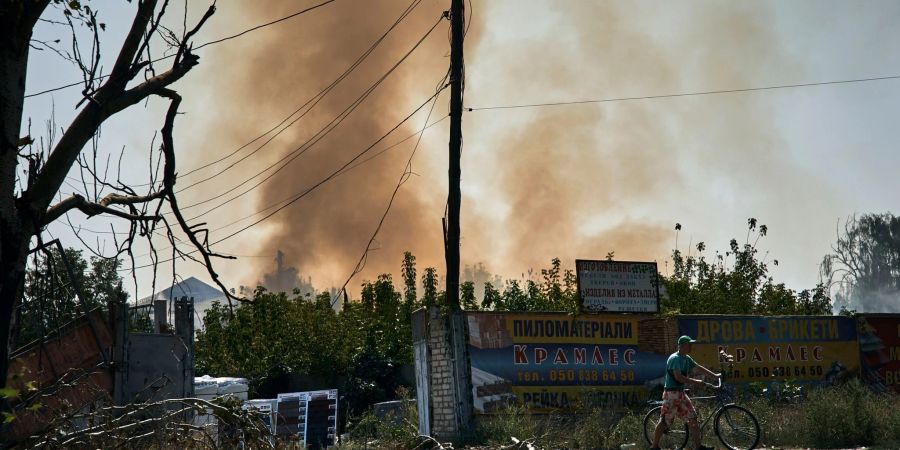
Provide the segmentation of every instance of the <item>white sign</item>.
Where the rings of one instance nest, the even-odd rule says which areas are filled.
[[[582,312],[628,312],[657,313],[659,308],[658,274],[656,262],[599,261],[591,260],[576,260],[576,272]]]

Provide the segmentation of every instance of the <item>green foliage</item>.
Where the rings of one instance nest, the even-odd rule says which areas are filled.
[[[874,394],[858,380],[854,379],[847,384],[803,391],[806,395],[800,395],[799,386],[787,384],[778,387],[781,391],[773,395],[760,389],[759,396],[745,400],[742,405],[753,411],[763,432],[761,445],[768,447],[841,448],[867,446],[871,445],[877,448],[897,448],[900,443],[900,398],[896,395],[882,395]]]
[[[559,414],[539,415],[529,414],[523,407],[513,406],[499,413],[478,417],[476,441],[490,448],[505,448],[515,442],[531,444],[536,448],[605,449],[618,449],[621,444],[636,443],[643,447],[642,426],[642,416],[640,411],[628,411],[624,413],[614,413],[601,409],[594,409],[575,415],[563,415]],[[527,448],[525,445],[511,448]]]
[[[349,440],[341,442],[341,448],[354,449],[384,448],[399,449],[410,449],[423,448],[422,441],[418,434],[417,424],[418,420],[415,402],[410,400],[405,400],[399,410],[399,414],[395,416],[392,412],[383,417],[378,417],[371,409],[366,411],[356,420],[349,433]],[[402,389],[397,392],[397,398],[406,399],[408,392]]]
[[[746,241],[742,246],[735,238],[730,241],[729,250],[722,254],[717,252],[711,262],[705,255],[706,245],[702,241],[695,246],[696,254],[691,250],[686,256],[677,248],[672,251],[673,273],[670,277],[660,276],[667,295],[661,302],[662,313],[701,314],[758,314],[762,315],[831,314],[831,304],[825,288],[821,283],[813,289],[796,292],[785,287],[784,283],[774,283],[764,258],[759,258],[757,244],[762,237],[766,236],[768,229],[766,225],[757,225],[756,219],[749,218]],[[676,243],[681,226],[676,223]],[[778,265],[778,260],[772,260],[773,265]]]
[[[856,378],[845,385],[811,392],[805,407],[803,430],[806,443],[820,448],[842,448],[846,447],[896,444],[900,443],[900,402],[896,397],[876,395]]]
[[[511,438],[526,439],[538,436],[542,427],[541,420],[542,416],[532,415],[522,406],[513,405],[495,414],[478,417],[476,433],[479,441],[489,444],[509,444]]]
[[[198,332],[195,346],[197,374],[243,376],[251,380],[255,386],[269,375],[285,368],[288,373],[325,374],[344,372],[353,342],[347,334],[352,330],[344,330],[327,297],[319,297],[314,301],[309,301],[301,296],[289,297],[284,293],[275,294],[258,287],[252,303],[237,307],[231,317],[228,307],[217,302],[213,304],[204,317],[204,329]]]
[[[36,253],[26,273],[23,299],[20,305],[17,318],[19,328],[17,339],[18,344],[26,344],[46,334],[83,314],[84,310],[78,302],[78,288],[83,297],[88,310],[104,306],[111,300],[122,301],[127,300],[127,293],[123,290],[121,277],[118,272],[121,262],[115,258],[91,257],[89,262],[83,258],[82,251],[71,248],[64,249],[64,255],[55,247],[50,247],[44,252]],[[67,260],[75,279],[69,273],[65,264]]]
[[[508,280],[503,291],[499,291],[490,283],[485,283],[484,294],[482,302],[482,309],[498,311],[554,311],[577,312],[579,308],[579,300],[575,273],[570,269],[562,270],[560,258],[553,258],[550,269],[542,269],[540,282],[529,279],[525,280],[524,286],[517,280]]]
[[[460,284],[460,301],[462,309],[473,311],[477,311],[479,307],[475,293],[475,284],[471,281],[467,281]]]
[[[812,390],[808,398],[789,402],[773,401],[769,395],[746,399],[739,402],[754,413],[763,432],[760,447],[791,448],[851,448],[871,445],[877,448],[897,448],[900,443],[900,398],[896,395],[875,395],[857,380],[844,385]],[[513,438],[538,448],[599,449],[617,449],[624,444],[636,444],[638,449],[645,445],[642,429],[643,409],[614,414],[602,409],[595,409],[572,415],[530,415],[520,407],[514,406],[497,414],[477,416],[477,432],[473,448],[526,448],[526,446],[513,446]],[[706,428],[703,443],[717,447],[718,443],[709,424]],[[695,401],[702,414],[709,405],[702,401]]]
[[[333,381],[349,404],[351,414],[359,412],[368,404],[391,399],[400,384],[400,367],[412,363],[411,311],[419,305],[404,299],[395,289],[390,275],[380,275],[376,281],[363,283],[360,301],[347,304],[339,312],[332,308],[330,296],[326,291],[312,299],[299,295],[289,297],[283,293],[272,293],[258,287],[252,301],[235,309],[232,317],[226,305],[214,304],[204,316],[204,329],[198,333],[195,348],[197,374],[247,377],[254,391],[285,377],[297,376]]]
[[[435,269],[431,267],[425,269],[422,279],[423,290],[422,305],[428,307],[438,305],[439,298],[438,289],[438,276]]]
[[[405,251],[401,269],[404,289],[404,301],[407,306],[407,308],[411,310],[412,306],[417,302],[417,283],[416,260],[415,256],[410,251]]]

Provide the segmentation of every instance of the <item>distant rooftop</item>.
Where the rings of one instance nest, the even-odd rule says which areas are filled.
[[[138,300],[137,305],[144,305],[150,303],[154,300],[170,300],[174,298],[188,297],[189,298],[193,297],[196,304],[211,300],[224,298],[225,294],[220,290],[209,285],[199,280],[194,277],[190,277],[156,293]]]

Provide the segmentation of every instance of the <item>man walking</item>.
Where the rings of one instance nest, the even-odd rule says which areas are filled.
[[[710,385],[702,380],[688,377],[692,372],[696,371],[716,379],[721,376],[696,363],[690,355],[692,343],[697,342],[687,335],[678,338],[677,343],[678,350],[667,359],[661,415],[660,420],[656,427],[651,450],[658,450],[660,440],[664,431],[671,427],[676,417],[683,421],[687,422],[693,448],[697,450],[714,450],[710,447],[701,445],[696,411],[690,399],[685,391],[685,384],[704,385]]]

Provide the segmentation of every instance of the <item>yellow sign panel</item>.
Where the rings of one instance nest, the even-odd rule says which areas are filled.
[[[694,344],[692,355],[698,363],[715,371],[724,370],[732,382],[770,381],[772,378],[811,381],[831,381],[842,378],[852,373],[858,373],[859,368],[858,345],[854,342],[808,342],[795,344],[785,343],[767,343],[755,345],[732,346],[708,344]],[[734,357],[733,364],[723,360],[720,355],[722,351]]]
[[[855,373],[859,373],[859,350],[855,324],[850,317],[824,316],[795,316],[773,317],[751,316],[691,316],[679,318],[679,332],[696,338],[692,354],[696,361],[714,371],[723,370],[733,382],[769,381],[774,378],[830,383]],[[730,363],[724,355],[734,357]]]
[[[520,404],[526,407],[532,412],[549,412],[557,410],[569,410],[583,408],[602,408],[619,409],[638,405],[647,402],[648,392],[644,386],[606,386],[602,387],[580,386],[514,386],[512,390]]]
[[[600,343],[609,345],[622,344],[636,344],[638,333],[637,319],[632,317],[617,315],[577,315],[573,316],[557,314],[523,314],[507,313],[505,317],[506,328],[514,343],[520,343],[591,344]]]

